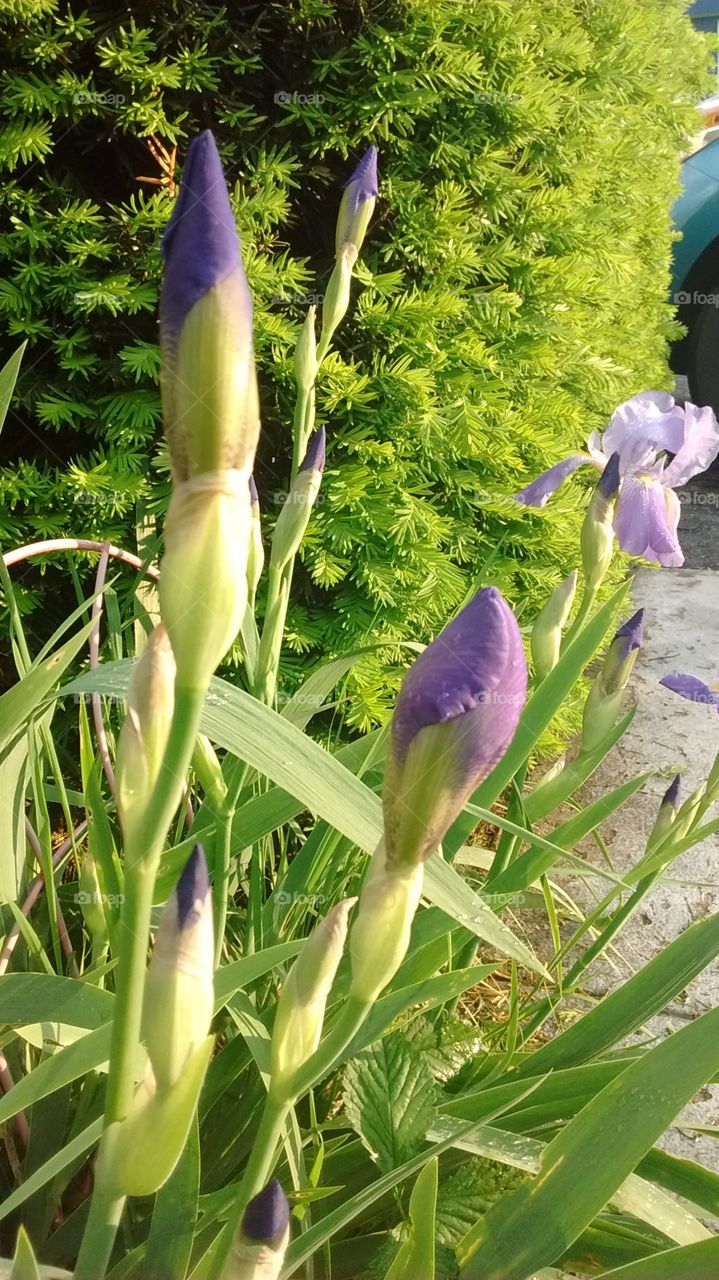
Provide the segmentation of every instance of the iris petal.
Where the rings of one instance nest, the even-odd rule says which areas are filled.
[[[604,451],[607,455],[616,450],[621,454],[622,471],[644,465],[658,452],[666,451],[676,453],[681,446],[684,436],[684,412],[666,392],[649,391],[640,393],[622,404],[615,410],[602,442]]]
[[[658,478],[628,474],[623,481],[614,522],[615,531],[621,547],[627,553],[669,566],[683,565],[683,556],[676,535],[675,511],[668,512],[664,489]]]
[[[560,461],[541,474],[526,487],[516,494],[516,500],[527,506],[543,507],[549,498],[569,475],[582,466],[592,462],[591,456],[587,454],[574,454]]]
[[[716,707],[719,714],[719,693],[698,677],[691,674],[678,672],[669,674],[661,679],[659,683],[687,700]]]
[[[683,439],[679,448],[675,451],[675,456],[665,469],[662,479],[665,485],[673,488],[683,485],[693,476],[707,469],[719,453],[719,425],[711,406],[698,407],[688,402],[685,406],[684,429]]]

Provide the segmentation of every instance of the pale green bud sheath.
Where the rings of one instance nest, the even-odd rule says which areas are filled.
[[[337,221],[335,243],[336,261],[325,295],[322,312],[322,328],[316,360],[321,363],[328,349],[333,334],[346,312],[349,304],[352,271],[364,239],[375,205],[378,192],[377,149],[371,145],[355,169],[344,190]]]
[[[352,973],[350,998],[359,1004],[368,1006],[374,1002],[399,969],[409,946],[412,924],[421,897],[424,874],[423,862],[413,866],[387,867],[385,849],[382,843],[375,852],[361,891],[358,913],[350,935],[349,945]]]
[[[146,979],[142,1021],[142,1037],[146,1046],[158,1090],[171,1088],[181,1076],[186,1060],[198,1045],[203,1043],[208,1035],[213,1009],[214,939],[211,896],[207,868],[202,847],[196,844],[174,891],[163,910]]]
[[[598,746],[612,729],[620,712],[625,690],[642,644],[644,611],[640,609],[618,629],[605,658],[602,669],[591,687],[583,713],[582,750],[589,753]]]
[[[538,678],[543,679],[553,670],[559,659],[561,647],[562,632],[570,615],[576,592],[577,573],[575,569],[553,592],[539,614],[533,626],[530,638],[530,648],[535,671]]]
[[[270,1092],[276,1096],[291,1095],[291,1081],[296,1072],[316,1050],[320,1041],[326,1004],[343,952],[347,934],[349,912],[357,899],[348,899],[337,904],[317,926],[307,939],[284,984],[278,1001],[272,1037]]]
[[[249,484],[250,490],[250,533],[247,566],[248,604],[250,608],[254,610],[257,589],[260,581],[264,565],[264,550],[262,536],[259,499],[255,482],[251,475]]]
[[[309,392],[314,385],[318,368],[315,329],[316,305],[311,305],[308,309],[305,321],[295,348],[294,357],[294,375],[297,388],[299,392]]]
[[[227,788],[219,759],[210,741],[205,735],[200,733],[197,738],[192,758],[192,765],[195,775],[214,808],[222,806],[227,794]]]
[[[143,817],[159,775],[170,732],[174,708],[175,661],[166,628],[159,624],[153,631],[143,652],[134,664],[128,688],[126,716],[119,735],[116,759],[116,778],[117,804],[126,844],[126,862],[142,854],[139,842]],[[177,789],[177,801],[181,791],[181,781]]]
[[[606,573],[612,558],[614,546],[614,533],[613,522],[618,500],[620,483],[620,456],[616,452],[608,461],[592,495],[581,531],[581,543],[582,563],[587,593],[592,596],[596,593]]]

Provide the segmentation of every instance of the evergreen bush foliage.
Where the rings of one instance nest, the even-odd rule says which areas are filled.
[[[583,494],[577,481],[540,514],[517,509],[509,497],[526,479],[603,425],[614,406],[641,388],[669,386],[665,345],[676,329],[665,297],[672,235],[669,215],[683,137],[693,128],[691,105],[705,90],[706,49],[676,0],[292,0],[236,6],[180,0],[124,4],[6,0],[0,6],[2,105],[0,109],[0,321],[7,353],[29,338],[18,397],[2,441],[0,537],[6,546],[44,536],[84,534],[133,545],[139,519],[162,511],[169,488],[160,440],[156,334],[160,230],[167,221],[172,188],[138,179],[165,172],[145,140],[154,137],[181,162],[187,138],[207,125],[216,132],[230,177],[255,304],[264,429],[257,481],[269,528],[290,470],[291,345],[307,306],[324,288],[333,258],[330,237],[341,183],[368,141],[379,147],[383,187],[358,272],[359,290],[319,382],[318,414],[330,438],[323,496],[310,528],[291,612],[285,678],[291,682],[299,656],[430,636],[491,566],[491,580],[532,616],[575,548]],[[370,654],[352,675],[350,720],[363,726],[385,716],[403,659],[400,650]],[[25,579],[24,609],[37,601],[35,571]]]

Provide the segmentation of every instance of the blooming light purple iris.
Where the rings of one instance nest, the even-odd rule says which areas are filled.
[[[685,673],[671,673],[661,679],[659,683],[687,700],[715,707],[719,715],[719,691],[714,689],[698,677]]]
[[[583,465],[593,465],[603,472],[611,456],[618,452],[621,484],[614,526],[619,543],[627,553],[670,566],[680,566],[685,561],[677,538],[680,504],[673,490],[707,468],[719,453],[719,426],[712,409],[687,403],[681,408],[668,393],[651,391],[638,394],[618,407],[604,433],[593,432],[588,439],[588,453],[577,453],[555,464],[517,494],[517,500],[528,506],[541,507],[568,476]]]
[[[247,324],[251,324],[252,306],[242,261],[240,244],[222,165],[212,132],[207,130],[193,139],[188,150],[179,193],[172,215],[161,242],[165,265],[160,311],[161,342],[171,349],[175,347],[184,319],[194,304],[210,289],[234,274],[237,282],[239,299],[246,313]]]

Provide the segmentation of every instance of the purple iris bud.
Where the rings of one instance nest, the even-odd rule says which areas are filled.
[[[599,481],[597,487],[605,498],[610,499],[615,496],[619,489],[620,481],[620,456],[618,452],[614,452],[609,459],[603,471]]]
[[[643,640],[644,609],[640,609],[617,630],[615,639],[624,641],[625,654],[641,647]]]
[[[200,843],[196,843],[177,883],[176,890],[178,926],[182,930],[191,927],[199,920],[203,913],[204,904],[210,889],[208,870],[203,848]]]
[[[326,435],[324,426],[320,426],[311,437],[305,456],[299,468],[300,471],[313,469],[319,472],[323,471],[325,463]]]
[[[405,677],[391,724],[390,748],[384,786],[385,831],[388,863],[416,863],[431,855],[473,791],[501,759],[513,738],[526,697],[527,669],[521,637],[515,617],[496,587],[483,588],[418,658]]]
[[[371,144],[353,172],[346,185],[346,189],[351,195],[351,205],[353,212],[366,200],[376,198],[379,189],[377,164],[378,156],[377,148]]]
[[[161,301],[161,339],[174,347],[184,320],[193,305],[209,290],[237,269],[244,276],[240,245],[221,162],[212,132],[206,130],[191,141],[183,171],[180,190],[172,216],[160,243],[166,263]],[[245,282],[248,324],[251,320],[251,299]]]
[[[679,798],[681,786],[681,779],[678,773],[674,778],[664,794],[662,801],[662,806],[667,806],[673,809],[677,809],[679,802]]]
[[[289,1225],[290,1207],[286,1196],[280,1184],[276,1179],[272,1179],[248,1204],[242,1220],[241,1233],[245,1240],[257,1243],[279,1244],[283,1241]]]
[[[256,484],[253,475],[250,475],[249,482],[251,506],[254,508],[259,508],[259,499]]]
[[[626,686],[643,640],[644,609],[640,609],[618,629],[608,651],[599,681],[605,695],[610,695],[618,692]]]
[[[368,149],[355,169],[345,187],[340,207],[336,231],[336,252],[338,257],[348,248],[352,249],[354,258],[360,250],[378,193],[377,150],[372,144]]]
[[[659,683],[687,700],[715,707],[719,715],[719,692],[694,675],[683,673],[671,673],[661,679]]]

